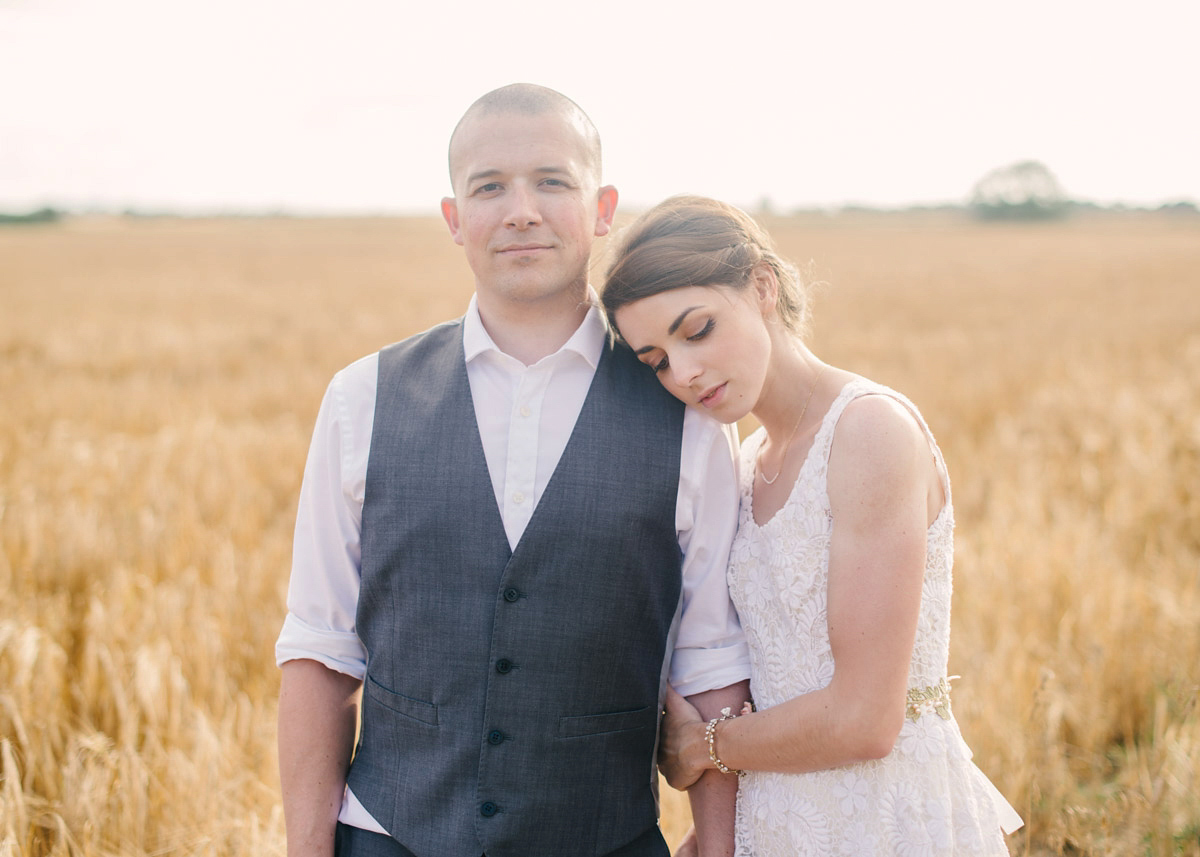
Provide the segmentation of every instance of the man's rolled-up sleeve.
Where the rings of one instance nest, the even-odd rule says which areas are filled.
[[[277,665],[296,659],[314,659],[330,669],[362,680],[366,672],[366,650],[356,633],[355,621],[360,580],[360,550],[361,516],[367,450],[362,448],[364,402],[347,407],[345,370],[334,378],[327,390],[318,415],[304,473],[294,534],[293,559],[287,599],[288,612],[275,647]],[[370,425],[368,420],[365,431],[368,446]]]
[[[728,558],[737,524],[739,496],[736,462],[737,439],[735,427],[723,425],[689,408],[685,413],[679,494],[677,500],[676,521],[683,558],[683,596],[682,613],[670,667],[671,685],[684,696],[729,686],[749,678],[749,654],[742,628],[728,592],[727,577]]]

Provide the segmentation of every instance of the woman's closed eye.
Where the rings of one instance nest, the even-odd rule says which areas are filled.
[[[696,341],[702,339],[710,333],[715,328],[715,321],[713,318],[709,318],[704,325],[698,332],[686,337],[688,341]]]
[[[701,340],[710,334],[715,327],[715,320],[709,317],[699,331],[685,337],[686,341],[693,342]],[[670,365],[668,357],[665,354],[657,360],[649,360],[643,361],[652,368],[655,373],[660,373],[666,370]]]

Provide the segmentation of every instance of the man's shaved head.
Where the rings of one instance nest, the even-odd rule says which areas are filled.
[[[553,89],[529,83],[514,83],[496,89],[481,96],[469,107],[455,127],[450,139],[448,155],[450,177],[453,184],[460,132],[478,118],[498,114],[514,114],[532,116],[557,114],[577,127],[586,147],[587,163],[598,186],[601,174],[601,146],[599,134],[589,117],[575,102]]]

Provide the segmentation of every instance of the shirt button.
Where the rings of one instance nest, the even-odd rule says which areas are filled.
[[[514,503],[519,504],[523,503],[525,499],[525,495],[521,492],[518,491],[513,494],[512,498]]]
[[[516,588],[510,587],[504,590],[503,595],[504,600],[510,603],[516,602],[520,598],[520,593]]]
[[[480,812],[482,816],[490,818],[498,812],[498,808],[496,804],[490,801],[486,801],[480,807]]]
[[[510,660],[502,658],[496,662],[496,671],[501,674],[508,674],[514,666]]]
[[[502,744],[505,739],[504,734],[499,730],[492,730],[487,737],[488,743],[494,746]]]
[[[530,408],[526,405],[522,405],[519,410],[520,416],[524,417],[528,417],[532,414]]]

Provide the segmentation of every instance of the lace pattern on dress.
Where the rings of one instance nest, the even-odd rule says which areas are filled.
[[[909,672],[908,714],[892,753],[882,759],[802,775],[748,771],[740,782],[736,835],[738,857],[793,857],[797,854],[987,856],[1008,854],[1001,835],[1001,799],[973,762],[949,707],[948,667],[954,519],[950,486],[941,452],[917,408],[904,396],[860,377],[847,382],[825,415],[787,501],[772,518],[759,526],[753,515],[754,462],[765,435],[758,429],[742,446],[740,526],[732,547],[728,577],[730,592],[743,623],[751,653],[751,690],[760,711],[830,684],[835,670],[829,639],[826,595],[833,521],[827,491],[827,467],[837,422],[848,403],[863,395],[886,395],[906,405],[924,431],[944,486],[945,504],[927,531],[926,560],[916,636]]]

